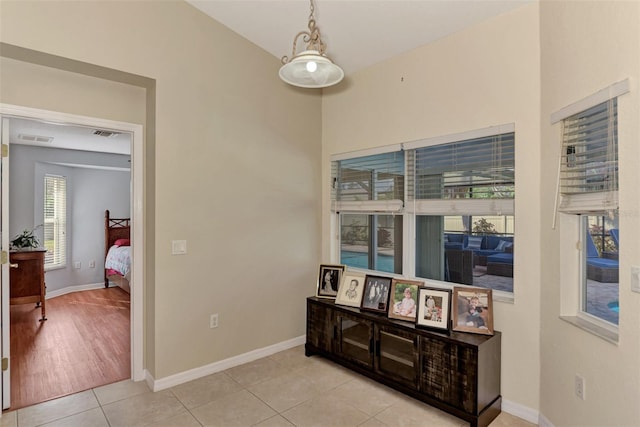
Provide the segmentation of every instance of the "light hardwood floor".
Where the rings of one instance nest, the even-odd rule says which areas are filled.
[[[39,322],[40,310],[32,304],[10,306],[11,320],[10,334],[11,366],[11,410],[16,409],[130,378],[130,299],[128,294],[119,288],[112,288],[75,292],[47,300],[47,321]]]

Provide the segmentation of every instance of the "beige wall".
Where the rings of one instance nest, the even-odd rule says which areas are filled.
[[[502,331],[502,392],[504,399],[534,409],[538,409],[539,355],[540,259],[541,246],[539,224],[540,165],[539,140],[539,42],[537,5],[529,5],[459,33],[349,76],[347,86],[326,91],[323,100],[323,150],[322,157],[323,187],[323,256],[328,259],[330,252],[330,155],[355,150],[457,133],[501,124],[514,123],[516,134],[516,229],[518,245],[515,254],[515,301],[495,303],[495,329]]]
[[[276,78],[280,61],[181,1],[149,2],[19,2],[3,1],[0,5],[0,42],[156,79],[156,105],[147,105],[147,113],[155,107],[155,129],[144,129],[155,136],[155,146],[146,146],[145,157],[148,170],[156,171],[147,184],[147,210],[155,243],[147,267],[153,269],[145,285],[147,320],[145,330],[148,345],[145,365],[156,380],[305,334],[305,297],[313,294],[319,257],[320,207],[316,196],[320,191],[320,93],[290,89]],[[39,108],[63,108],[78,114],[75,98],[82,97],[80,86],[69,90],[65,99],[43,104]],[[172,239],[187,239],[188,255],[170,255]],[[208,329],[209,314],[220,313],[220,328]],[[90,108],[92,113],[105,117],[117,113],[107,106],[106,111]],[[31,98],[18,94],[12,103],[29,104]]]
[[[145,124],[145,89],[135,86],[68,72],[0,56],[0,101],[4,103],[95,117],[131,123]]]
[[[626,78],[631,80],[631,92],[618,98],[619,136],[620,227],[622,238],[620,257],[620,292],[619,344],[614,345],[559,319],[560,297],[573,283],[560,283],[560,237],[571,222],[565,218],[556,231],[551,228],[555,186],[555,173],[544,173],[549,169],[544,165],[540,171],[543,196],[541,206],[542,239],[545,243],[542,255],[542,293],[544,302],[541,307],[541,413],[556,426],[576,425],[605,426],[640,426],[640,333],[640,294],[630,292],[630,267],[640,265],[640,172],[637,165],[640,155],[640,98],[638,92],[640,77],[640,1],[600,1],[596,2],[542,1],[541,6],[541,68],[542,84],[541,145],[542,165],[557,164],[560,142],[560,125],[550,125],[550,115],[562,108]],[[574,395],[574,377],[579,372],[586,380],[586,400],[582,401]]]

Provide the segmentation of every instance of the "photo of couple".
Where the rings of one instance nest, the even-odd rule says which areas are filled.
[[[361,308],[373,311],[386,312],[389,299],[389,291],[391,283],[391,278],[375,276],[366,276],[365,287]]]

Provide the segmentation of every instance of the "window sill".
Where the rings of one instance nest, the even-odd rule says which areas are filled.
[[[598,325],[588,320],[575,316],[560,316],[560,319],[565,321],[571,324],[604,340],[613,344],[618,345],[618,332],[611,331],[604,327]]]
[[[498,291],[493,291],[493,301],[495,302],[499,302],[511,304],[514,304],[515,302],[514,294],[510,292]]]

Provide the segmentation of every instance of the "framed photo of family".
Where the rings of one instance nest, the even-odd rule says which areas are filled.
[[[390,298],[388,312],[388,318],[403,320],[415,322],[416,318],[418,290],[421,285],[423,285],[423,282],[417,281],[397,279],[393,279],[391,284],[390,293]]]
[[[451,312],[450,308],[452,290],[421,287],[418,291],[417,306],[416,326],[449,334],[450,328]]]
[[[345,267],[344,265],[321,264],[320,266],[316,297],[329,298],[335,299],[337,295]]]
[[[483,288],[454,287],[453,294],[453,330],[467,332],[489,335],[494,335],[493,319],[492,290]]]
[[[361,309],[387,314],[389,296],[389,292],[392,280],[390,277],[377,276],[371,275],[366,275],[365,280],[364,292],[361,304]]]
[[[361,273],[347,271],[343,275],[342,280],[336,300],[336,304],[354,307],[360,307],[365,286],[365,274]]]

